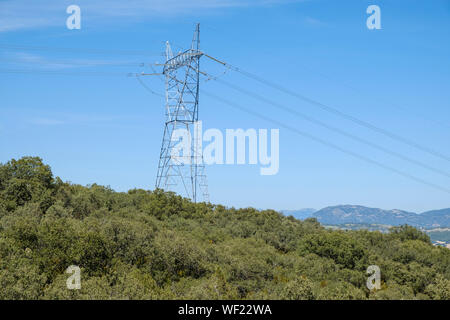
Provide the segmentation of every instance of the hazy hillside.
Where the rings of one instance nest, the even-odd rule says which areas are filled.
[[[409,225],[395,228],[389,233],[362,231],[338,231],[326,230],[314,219],[298,220],[272,210],[238,209],[203,203],[195,203],[174,194],[161,191],[131,190],[127,192],[115,192],[109,188],[97,185],[83,186],[66,183],[52,175],[51,169],[38,158],[27,157],[0,165],[0,299],[450,299],[450,250],[432,245],[428,236]],[[366,271],[369,265],[378,265],[381,271],[382,286],[380,290],[370,292],[366,287],[367,276]],[[65,284],[69,276],[65,271],[71,264],[81,268],[81,290],[69,290]],[[341,211],[330,211],[340,216],[346,215]],[[399,216],[407,213],[390,213]]]
[[[424,212],[425,213],[420,214],[420,222],[421,226],[428,228],[437,227],[450,227],[450,208],[445,209],[437,210],[436,210]]]
[[[446,209],[431,211],[420,214],[399,210],[384,210],[376,208],[370,208],[362,206],[352,205],[341,205],[337,206],[327,207],[312,214],[318,221],[324,224],[346,224],[344,223],[377,224],[390,225],[397,226],[405,224],[423,228],[446,227],[450,227],[450,209]]]

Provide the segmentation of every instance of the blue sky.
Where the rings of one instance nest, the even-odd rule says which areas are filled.
[[[81,184],[98,183],[122,192],[134,187],[153,189],[164,123],[164,101],[144,89],[128,72],[152,71],[140,63],[163,62],[164,41],[169,40],[176,51],[189,45],[195,22],[201,23],[201,47],[207,53],[292,90],[450,157],[450,1],[348,1],[314,0],[307,1],[203,0],[117,1],[92,0],[50,1],[0,0],[0,163],[26,155],[40,156],[52,167],[54,174],[72,182]],[[449,194],[300,136],[284,128],[280,128],[280,171],[276,176],[259,176],[259,165],[215,165],[207,167],[211,201],[231,206],[284,209],[317,208],[340,204],[357,204],[388,209],[396,208],[418,212],[450,206]],[[450,178],[397,158],[253,99],[214,81],[201,81],[202,90],[224,97],[277,121],[431,183],[450,189]],[[450,162],[379,134],[233,72],[228,72],[221,78],[359,137],[445,172],[450,172]],[[209,97],[200,95],[200,117],[205,128],[279,128],[276,124],[233,109]],[[66,7],[72,4],[80,5],[82,18],[81,30],[68,30]],[[381,30],[368,30],[366,9],[371,3],[381,7]],[[219,65],[202,58],[202,69],[218,76],[223,70]],[[148,77],[144,82],[155,91],[163,93],[164,88],[160,80]],[[5,73],[4,70],[26,70],[28,73]]]

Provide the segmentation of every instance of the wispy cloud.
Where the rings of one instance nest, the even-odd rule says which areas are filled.
[[[305,17],[304,22],[309,25],[312,26],[325,26],[326,24],[326,23],[318,19],[311,17],[307,16],[309,17]]]
[[[46,1],[39,2],[35,1],[15,0],[16,1],[9,0],[0,1],[0,32],[4,32],[16,30],[41,27],[41,26],[56,25],[58,18],[55,14],[57,10],[49,8],[50,2]],[[44,4],[42,7],[40,3]]]
[[[172,16],[196,13],[205,13],[220,9],[229,8],[260,6],[272,6],[305,1],[306,0],[149,0],[145,1],[141,0],[100,0],[96,1],[88,0],[77,0],[76,3],[82,9],[82,13],[93,19],[117,17],[151,18],[165,16]],[[0,32],[4,32],[17,30],[64,25],[67,15],[66,10],[67,6],[74,4],[74,0],[60,0],[56,2],[51,0],[32,1],[26,0],[2,0],[0,3]]]
[[[44,69],[57,70],[74,68],[85,67],[119,66],[128,66],[126,67],[141,66],[137,63],[126,60],[114,60],[92,59],[68,59],[64,60],[49,58],[40,55],[23,52],[5,52],[1,57],[1,61],[3,65],[32,65],[34,69]]]

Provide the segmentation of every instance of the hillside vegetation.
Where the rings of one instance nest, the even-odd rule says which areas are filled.
[[[68,183],[53,177],[50,167],[42,163],[40,158],[26,157],[19,160],[12,160],[0,166],[0,299],[450,299],[450,249],[432,246],[429,237],[412,227],[406,226],[397,227],[387,234],[365,231],[327,231],[314,219],[300,221],[271,210],[237,209],[202,203],[195,204],[177,195],[160,191],[131,190],[123,194],[99,185],[81,186]],[[381,268],[382,285],[380,290],[371,293],[366,287],[368,265],[377,265]],[[69,275],[64,272],[71,264],[81,267],[81,290],[68,290],[65,284]]]

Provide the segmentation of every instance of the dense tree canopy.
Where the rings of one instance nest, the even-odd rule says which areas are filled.
[[[432,246],[428,237],[418,230],[408,226],[397,227],[387,234],[365,231],[332,231],[324,229],[314,218],[300,221],[272,210],[238,209],[203,203],[195,204],[177,195],[160,190],[148,191],[135,189],[123,194],[95,184],[85,187],[68,183],[53,177],[51,169],[37,157],[25,157],[19,160],[12,160],[0,167],[0,299],[450,299],[450,249]],[[382,286],[380,290],[369,291],[366,286],[367,277],[366,270],[369,265],[380,266]],[[69,290],[65,283],[69,275],[65,271],[71,264],[81,267],[81,290]]]

